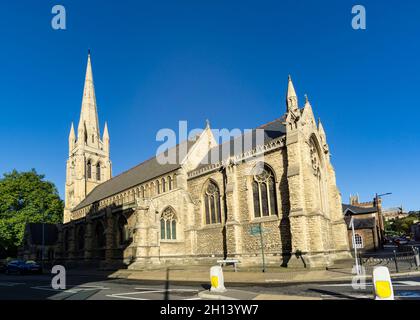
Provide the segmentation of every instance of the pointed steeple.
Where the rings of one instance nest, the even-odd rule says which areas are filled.
[[[90,50],[89,50],[83,95],[81,111],[80,119],[78,129],[79,140],[84,138],[79,135],[83,134],[88,138],[87,141],[91,144],[97,145],[100,137],[97,108],[95,92],[92,69],[91,60]]]
[[[289,111],[296,112],[298,109],[298,100],[294,86],[292,80],[291,76],[289,74],[288,81],[287,96],[286,100],[287,108],[288,113]]]
[[[103,140],[104,151],[109,154],[107,155],[109,156],[110,141],[108,127],[107,122],[105,122],[103,137],[102,142]]]
[[[318,131],[320,135],[324,140],[325,142],[326,140],[326,136],[325,131],[322,124],[320,117],[318,120]]]
[[[69,141],[74,141],[76,137],[75,135],[74,124],[72,121],[71,126],[69,137]]]
[[[109,135],[107,122],[105,122],[104,129],[103,137],[103,141],[109,140]]]
[[[76,138],[74,127],[74,125],[72,121],[69,137],[69,153],[70,155],[75,146]]]

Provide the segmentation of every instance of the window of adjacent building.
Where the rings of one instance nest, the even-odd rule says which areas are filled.
[[[99,181],[101,180],[101,166],[99,162],[96,166],[96,180]]]
[[[221,213],[220,194],[219,187],[213,182],[209,182],[206,188],[204,196],[205,216],[205,220],[207,225],[212,224],[216,224],[221,223]]]
[[[163,211],[160,222],[161,222],[161,239],[164,240],[175,240],[177,239],[176,222],[176,215],[174,210],[172,207],[168,207]]]
[[[355,248],[360,249],[364,248],[363,241],[363,239],[361,235],[359,234],[355,234],[354,239],[354,243],[355,241],[354,246]]]
[[[261,173],[254,175],[252,186],[253,193],[254,213],[255,218],[265,217],[273,215],[277,215],[277,204],[276,187],[274,175],[272,171],[268,166],[264,166]]]

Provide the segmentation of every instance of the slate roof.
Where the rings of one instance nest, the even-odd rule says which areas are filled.
[[[270,141],[285,135],[286,133],[286,128],[284,124],[284,116],[271,122],[249,131],[237,137],[233,138],[229,141],[212,148],[206,156],[206,163],[201,164],[194,170],[198,170],[211,164],[216,164],[227,159],[228,158],[256,148],[257,146],[266,144]],[[262,129],[264,134],[263,141],[257,141],[257,139],[261,139],[257,130]]]
[[[368,207],[366,208],[360,207],[344,204],[342,204],[343,215],[344,214],[345,214],[347,210],[349,210],[351,211],[353,215],[364,214],[375,213],[377,212],[377,208],[375,207]]]
[[[36,245],[42,245],[42,223],[29,223],[27,226],[27,230],[29,233],[30,240],[31,244]],[[58,229],[56,225],[54,224],[44,224],[44,241],[45,245],[52,245],[56,244],[58,237]]]
[[[374,229],[375,227],[375,218],[367,218],[363,219],[354,219],[354,228],[355,230],[366,229]],[[348,230],[350,230],[352,229],[350,225],[351,217],[346,215],[345,220]]]
[[[160,165],[155,156],[131,169],[99,185],[92,190],[83,201],[78,204],[72,211],[75,211],[92,204],[100,200],[119,193],[132,187],[153,179],[157,177],[176,170],[181,167],[181,163]],[[226,143],[213,148],[208,155],[212,162],[209,163],[217,163],[235,154],[235,141],[241,140],[242,149],[239,152],[245,152],[256,147],[257,129],[264,129],[264,144],[270,141],[286,134],[286,127],[283,125],[284,117],[282,117],[251,131],[247,136],[252,133],[252,143],[248,145],[248,143],[244,145],[245,134],[233,139]],[[187,144],[188,152],[196,142],[187,140],[170,150],[175,149],[178,158],[179,150],[181,145]],[[231,148],[225,148],[227,144],[231,144]],[[208,164],[198,165],[198,169]],[[230,150],[227,152],[224,150]]]
[[[83,201],[78,204],[72,211],[78,210],[84,207],[103,199],[119,193],[132,187],[168,173],[179,169],[181,165],[178,160],[180,160],[179,154],[181,146],[186,147],[188,152],[195,143],[195,141],[187,140],[170,149],[169,152],[175,151],[177,156],[177,161],[173,164],[160,164],[158,161],[156,156],[138,165],[127,171],[126,171],[99,185],[92,190]]]

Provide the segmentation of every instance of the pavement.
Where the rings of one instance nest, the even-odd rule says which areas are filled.
[[[352,264],[346,263],[328,269],[308,270],[300,270],[281,268],[269,268],[265,273],[260,270],[244,271],[234,272],[230,267],[224,268],[224,280],[227,285],[248,285],[290,284],[331,282],[351,282],[355,276],[352,272]],[[119,278],[146,281],[169,281],[172,283],[194,284],[195,283],[207,283],[209,280],[209,275],[210,267],[195,266],[193,267],[176,267],[158,270],[120,270],[112,273],[107,277],[116,279]],[[390,271],[393,277],[397,278],[415,276],[420,276],[420,271],[413,269],[398,273]],[[367,269],[367,275],[363,277],[366,280],[371,280],[371,269]]]

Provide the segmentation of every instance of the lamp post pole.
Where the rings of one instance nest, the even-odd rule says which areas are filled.
[[[350,223],[350,224],[352,228],[352,239],[355,256],[356,274],[359,275],[360,273],[358,260],[357,251],[357,246],[355,236],[354,221],[354,217],[352,217]]]
[[[391,191],[387,193],[381,194],[376,193],[375,198],[376,205],[378,213],[378,217],[380,225],[380,236],[379,234],[381,243],[378,243],[382,249],[383,246],[384,232],[384,230],[385,230],[383,218],[382,214],[382,210],[380,210],[379,203],[379,198],[380,200],[383,196],[392,195]]]

